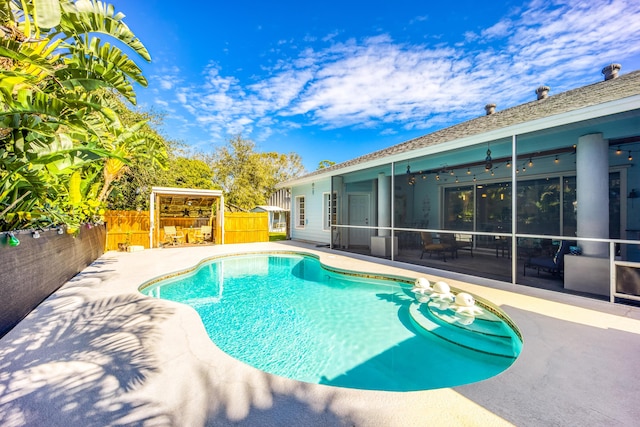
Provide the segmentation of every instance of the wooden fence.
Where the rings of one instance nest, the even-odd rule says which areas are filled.
[[[106,211],[105,216],[107,231],[105,250],[118,250],[118,243],[143,246],[147,250],[149,246],[150,219],[148,211]],[[268,223],[268,213],[238,213],[224,212],[225,244],[236,243],[269,242]],[[216,242],[220,242],[220,237],[216,231]]]
[[[145,250],[149,248],[149,242],[150,220],[148,211],[107,211],[105,214],[105,221],[107,228],[106,251],[113,250],[118,250],[118,243],[127,243],[130,245],[135,245],[144,246]]]
[[[269,230],[268,232],[269,218],[267,212],[253,213],[237,213],[225,212],[224,216],[225,244],[236,243],[265,242],[269,242]]]

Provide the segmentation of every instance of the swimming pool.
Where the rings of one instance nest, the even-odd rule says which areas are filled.
[[[517,329],[503,313],[484,302],[472,307],[452,304],[454,295],[414,293],[411,279],[370,277],[365,274],[334,271],[323,266],[316,257],[294,253],[262,254],[221,257],[206,261],[191,271],[141,286],[143,294],[189,304],[198,312],[212,341],[229,355],[266,372],[306,382],[361,389],[400,391],[422,390],[454,386],[484,380],[502,372],[514,362],[522,347]]]

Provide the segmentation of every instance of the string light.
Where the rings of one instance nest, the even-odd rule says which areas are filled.
[[[14,247],[18,246],[20,243],[19,239],[15,236],[13,232],[9,232],[7,235],[7,238],[9,246]]]
[[[469,175],[471,174],[470,168],[469,167],[466,173]]]
[[[619,155],[620,155],[622,151],[621,150],[620,146],[619,145],[616,151],[616,154]]]
[[[554,161],[554,163],[558,164],[559,163],[559,159],[557,155],[556,154]]]
[[[456,175],[455,179],[455,183],[458,183],[459,181],[458,177]]]
[[[529,161],[528,165],[530,166],[528,167],[532,167],[533,165],[532,158],[530,158]]]
[[[506,165],[507,168],[510,168],[511,167],[511,163],[509,160]]]
[[[630,150],[629,153],[628,160],[631,161],[633,160],[632,153]]]
[[[476,177],[474,174],[473,179],[473,181],[476,182]]]

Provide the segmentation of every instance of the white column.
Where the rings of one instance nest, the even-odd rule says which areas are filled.
[[[583,135],[579,138],[576,151],[577,191],[577,237],[609,238],[609,175],[608,152],[608,141],[604,140],[601,133]],[[608,257],[608,243],[582,241],[578,243],[582,248],[584,255],[600,257]]]
[[[378,226],[387,227],[391,227],[391,221],[390,206],[391,196],[390,177],[386,177],[384,173],[378,173]],[[390,236],[390,230],[378,230],[378,236]]]

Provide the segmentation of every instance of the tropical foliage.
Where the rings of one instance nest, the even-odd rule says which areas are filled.
[[[108,202],[108,208],[116,210],[131,210],[138,209],[147,210],[149,206],[149,197],[152,186],[206,189],[216,189],[212,181],[213,173],[208,161],[203,155],[193,153],[190,157],[182,156],[170,156],[167,168],[154,168],[137,161],[132,164],[118,181],[114,183]]]
[[[113,6],[94,0],[0,0],[0,231],[64,223],[72,230],[87,221],[99,221],[103,207],[113,185],[127,170],[132,161],[159,166],[166,164],[167,156],[163,140],[154,136],[143,121],[122,120],[126,110],[119,97],[136,104],[133,82],[145,87],[147,82],[137,64],[117,46],[129,47],[140,59],[150,61],[150,56],[144,46],[123,21],[124,15],[115,11]],[[102,41],[105,36],[114,43]]]

